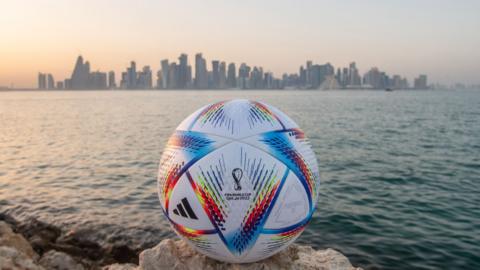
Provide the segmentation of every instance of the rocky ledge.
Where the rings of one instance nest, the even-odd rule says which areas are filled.
[[[157,270],[165,269],[172,270],[204,269],[211,270],[230,269],[234,270],[305,269],[359,269],[352,266],[347,258],[339,252],[332,249],[316,250],[308,246],[292,245],[285,250],[263,261],[247,264],[229,264],[216,261],[194,251],[184,241],[168,239],[162,241],[155,247],[140,252],[134,260],[131,255],[138,253],[124,248],[100,247],[91,243],[85,243],[77,239],[75,242],[65,240],[66,236],[60,236],[60,231],[43,223],[43,229],[33,235],[29,235],[24,231],[18,229],[13,221],[6,220],[7,222],[0,220],[0,269],[10,269],[43,270],[47,269],[66,270],[102,269],[107,270],[130,270],[134,269]],[[138,261],[138,265],[130,261]],[[74,247],[73,243],[79,245]]]

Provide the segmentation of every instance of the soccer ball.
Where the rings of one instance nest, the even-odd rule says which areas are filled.
[[[163,211],[176,233],[199,252],[217,260],[235,263],[244,263],[257,261],[268,257],[287,247],[302,233],[313,214],[317,199],[320,180],[316,158],[304,134],[290,118],[275,108],[264,103],[240,99],[220,102],[205,106],[188,117],[179,125],[167,144],[160,162],[158,180],[158,193]]]

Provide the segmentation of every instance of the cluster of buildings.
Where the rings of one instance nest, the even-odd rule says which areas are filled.
[[[266,71],[261,67],[252,67],[244,63],[237,67],[235,63],[227,63],[225,61],[213,60],[209,66],[201,53],[195,54],[194,69],[189,63],[187,54],[181,54],[178,58],[178,62],[171,62],[167,59],[160,61],[160,68],[155,74],[149,65],[137,69],[136,62],[132,61],[129,67],[122,73],[118,85],[114,71],[107,72],[91,71],[89,62],[84,60],[82,56],[78,57],[71,77],[56,83],[52,74],[38,73],[38,89],[163,89],[309,89],[407,89],[411,88],[428,89],[427,75],[421,75],[414,80],[414,85],[410,86],[406,78],[399,75],[391,76],[375,67],[361,76],[355,62],[350,63],[348,67],[335,69],[330,63],[322,64],[315,64],[311,61],[307,61],[305,65],[300,67],[298,73],[288,74],[283,74],[281,78],[277,78],[270,72]]]
[[[188,55],[182,53],[178,58],[178,62],[170,62],[167,58],[160,62],[160,68],[156,74],[156,80],[154,85],[151,67],[146,66],[139,72],[136,71],[136,63],[132,61],[126,72],[122,72],[122,78],[120,84],[121,89],[211,89],[282,89],[281,80],[274,78],[272,73],[263,71],[262,67],[250,67],[244,63],[237,69],[235,63],[227,63],[223,61],[215,60],[211,61],[211,69],[207,69],[207,61],[201,53],[195,54],[195,63],[194,68],[188,64]]]
[[[77,59],[77,60],[71,77],[64,80],[55,82],[54,78],[52,74],[40,73],[38,75],[38,89],[70,89],[74,90],[95,89],[106,89],[110,87],[115,89],[116,85],[114,83],[115,79],[114,72],[110,72],[108,75],[109,82],[113,82],[113,84],[107,84],[107,74],[103,72],[98,71],[92,72],[90,70],[90,64],[87,60],[85,63],[81,55]]]
[[[63,85],[55,85],[55,81],[52,74],[39,73],[38,76],[38,89],[55,89],[59,87],[63,88]]]

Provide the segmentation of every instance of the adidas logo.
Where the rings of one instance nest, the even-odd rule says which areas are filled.
[[[196,219],[198,219],[190,205],[186,197],[181,200],[181,203],[177,204],[177,208],[173,209],[173,213],[180,216],[187,218]]]

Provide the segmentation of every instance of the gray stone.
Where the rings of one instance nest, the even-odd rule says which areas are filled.
[[[0,220],[0,246],[4,246],[11,247],[24,254],[29,258],[35,260],[38,256],[33,249],[28,241],[20,234],[14,233],[10,226],[6,223]]]
[[[0,246],[0,269],[17,270],[45,270],[43,267],[36,265],[32,258],[12,247]]]
[[[39,262],[40,265],[47,269],[58,270],[84,270],[83,266],[75,261],[71,256],[65,253],[53,250],[50,250],[42,256]]]
[[[139,269],[144,270],[183,270],[194,269],[217,270],[223,269],[236,270],[272,270],[276,269],[293,270],[346,270],[359,269],[352,266],[347,258],[342,254],[332,249],[320,250],[317,251],[308,246],[292,245],[273,256],[262,261],[248,264],[232,264],[217,261],[200,254],[195,251],[185,242],[181,240],[177,241],[167,239],[164,240],[154,248],[145,250],[140,254],[139,263]]]

